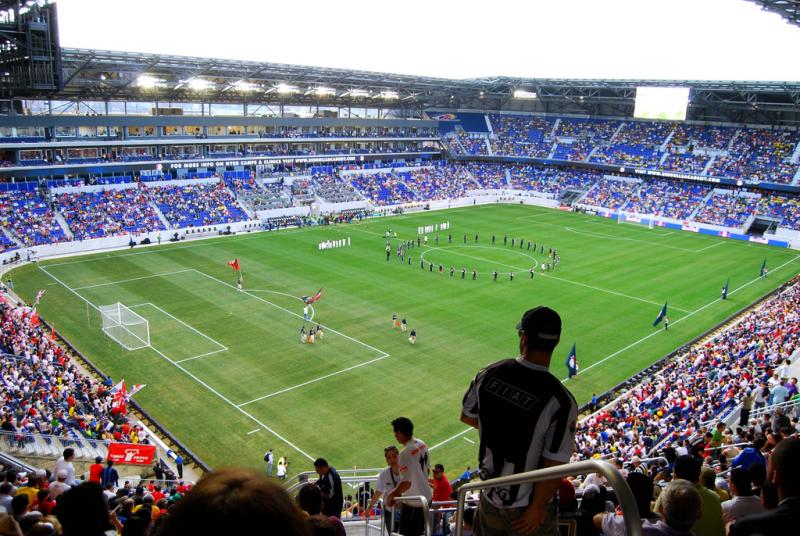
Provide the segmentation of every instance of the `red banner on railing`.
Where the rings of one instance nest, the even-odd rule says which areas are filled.
[[[109,443],[108,458],[116,464],[150,465],[153,461],[155,455],[156,449],[155,445],[147,445],[120,443]]]

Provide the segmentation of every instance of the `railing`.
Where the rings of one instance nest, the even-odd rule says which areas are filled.
[[[32,433],[26,431],[12,432],[0,431],[0,444],[6,450],[32,456],[45,457],[57,457],[61,455],[64,448],[71,447],[75,448],[77,459],[93,460],[97,456],[105,457],[108,450],[109,441],[92,439],[76,435],[60,436]]]
[[[784,410],[795,407],[800,406],[800,399],[795,400],[789,400],[782,403],[769,405],[760,407],[756,409],[751,410],[749,417],[750,419],[757,418],[765,414],[774,412],[776,409],[780,408]]]
[[[423,512],[424,522],[424,536],[432,536],[432,526],[430,512],[430,504],[425,496],[402,496],[394,499],[395,504],[404,504],[415,507],[421,507]],[[394,535],[394,517],[392,517],[392,521],[390,529],[390,534]],[[457,536],[461,536],[460,531]]]
[[[346,469],[337,471],[343,483],[368,482],[373,482],[377,480],[377,476],[382,470],[382,468],[367,468],[363,469]],[[305,471],[297,474],[287,480],[283,484],[289,494],[299,488],[303,484],[310,482],[319,478],[319,475],[314,471]]]
[[[475,491],[493,487],[515,485],[526,483],[534,483],[552,479],[589,473],[600,473],[604,475],[615,492],[622,508],[626,529],[626,535],[631,536],[642,536],[641,520],[638,508],[630,488],[618,470],[606,462],[588,460],[580,462],[535,470],[524,473],[465,484],[459,488],[457,512],[463,512],[467,491]],[[463,527],[462,523],[457,523],[455,536],[463,536]]]

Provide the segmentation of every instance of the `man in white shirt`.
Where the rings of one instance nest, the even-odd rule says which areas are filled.
[[[365,512],[365,516],[369,518],[370,512],[378,500],[382,497],[387,497],[397,486],[400,481],[399,466],[399,451],[396,446],[392,445],[384,448],[384,454],[387,465],[378,476],[376,484],[376,489]],[[399,515],[394,514],[400,511],[384,505],[383,509],[384,521],[387,533],[391,536],[392,524],[393,519],[395,529],[399,527]]]
[[[64,449],[62,457],[57,460],[55,466],[55,473],[57,474],[62,470],[66,472],[66,478],[65,482],[69,485],[74,485],[76,480],[74,467],[72,461],[75,456],[75,452],[73,448]]]
[[[413,436],[413,424],[407,417],[399,417],[392,422],[396,440],[403,446],[398,459],[398,464],[400,479],[397,485],[387,496],[386,505],[393,508],[395,498],[402,496],[424,496],[430,504],[432,492],[428,479],[430,470],[428,448],[426,444]],[[420,536],[424,531],[424,511],[420,505],[404,503],[401,510],[400,525],[399,533],[405,536]]]
[[[735,498],[722,502],[723,519],[726,527],[741,517],[747,515],[764,512],[764,508],[761,503],[760,498],[752,495],[751,482],[751,478],[748,471],[740,467],[736,467],[731,470],[729,477],[730,489]]]

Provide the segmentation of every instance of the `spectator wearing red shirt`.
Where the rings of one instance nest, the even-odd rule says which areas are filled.
[[[95,463],[90,466],[89,475],[88,481],[92,482],[101,483],[102,474],[104,467],[102,464],[102,457],[98,455],[95,459]]]
[[[429,480],[433,488],[432,503],[440,502],[451,501],[452,487],[447,477],[444,472],[444,468],[442,464],[435,464],[433,471],[433,478]],[[448,526],[448,514],[433,513],[434,528]],[[439,506],[434,507],[439,509]]]

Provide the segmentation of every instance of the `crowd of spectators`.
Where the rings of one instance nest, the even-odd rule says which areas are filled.
[[[487,140],[484,134],[468,133],[460,126],[456,126],[455,130],[456,136],[460,145],[464,150],[466,155],[488,155]]]
[[[57,221],[49,203],[41,198],[38,191],[28,191],[13,190],[0,192],[0,223],[15,234],[26,246],[33,246],[66,241],[68,238]]]
[[[763,214],[780,219],[780,226],[800,231],[800,199],[782,194],[773,193],[761,197],[758,203],[757,212]]]
[[[592,187],[598,179],[602,178],[602,173],[590,170],[568,170],[532,165],[517,165],[509,168],[512,188],[540,192],[549,194],[556,198],[561,196],[566,190],[571,189],[581,191],[585,191]]]
[[[480,189],[503,189],[508,188],[506,172],[508,166],[500,164],[489,163],[469,162],[460,165],[469,173]]]
[[[800,141],[800,134],[796,131],[783,130],[753,129],[748,128],[741,130],[733,142],[727,155],[717,157],[711,166],[709,174],[716,176],[764,182],[783,183],[791,183],[798,169],[798,165],[789,163],[790,157]]]
[[[114,408],[110,382],[100,383],[81,373],[71,357],[51,336],[51,331],[40,324],[29,307],[1,303],[0,308],[0,321],[2,325],[0,348],[3,354],[0,358],[0,429],[14,434],[15,441],[22,442],[32,440],[31,434],[42,434],[69,439],[77,436],[89,439],[131,442],[147,442],[146,435],[139,426],[131,424]]]
[[[711,157],[704,154],[687,151],[682,152],[676,151],[670,151],[664,156],[659,165],[660,169],[668,171],[673,171],[699,174],[703,173]]]
[[[709,186],[662,179],[652,179],[642,183],[641,187],[632,193],[628,199],[628,203],[624,206],[624,210],[644,214],[651,214],[684,220],[689,217],[711,190]]]
[[[576,439],[577,454],[584,458],[600,457],[628,461],[646,458],[664,449],[700,444],[699,453],[718,455],[712,449],[723,444],[741,443],[747,429],[736,433],[721,426],[717,436],[709,424],[726,415],[747,396],[761,397],[755,407],[771,402],[769,393],[783,380],[794,389],[786,398],[797,395],[796,380],[787,381],[785,362],[800,346],[800,287],[796,282],[782,292],[771,297],[732,326],[721,330],[708,341],[695,344],[686,351],[661,363],[655,371],[648,371],[643,380],[625,389],[614,402],[596,412],[579,424]],[[765,432],[762,426],[749,431],[752,435]],[[766,397],[761,394],[766,389]]]
[[[721,193],[716,191],[697,212],[693,219],[698,222],[737,228],[743,226],[747,219],[755,213],[760,197],[756,195],[746,195],[742,193],[734,192]]]
[[[494,136],[490,139],[494,155],[547,158],[552,148],[553,141],[550,137],[554,126],[554,120],[533,116],[519,116],[500,114],[493,114],[489,116],[493,129]]]
[[[590,189],[586,196],[581,199],[581,203],[586,205],[600,207],[613,210],[617,210],[623,207],[627,204],[628,200],[639,187],[641,183],[639,180],[617,180],[606,178],[598,178],[595,182],[594,187]]]
[[[464,197],[468,188],[474,188],[475,184],[464,167],[452,165],[445,165],[413,169],[404,176],[404,182],[415,194],[417,199],[432,200],[454,199]]]
[[[134,188],[117,189],[94,192],[77,192],[63,193],[57,196],[57,205],[66,220],[73,235],[76,240],[105,237],[128,233],[135,233],[165,230],[164,225],[149,202],[147,192],[142,188]]]
[[[332,203],[337,203],[357,201],[361,198],[351,184],[343,180],[331,172],[317,172],[312,175],[312,181],[314,190],[317,196],[326,201]]]
[[[247,220],[247,215],[237,204],[236,200],[227,188],[221,183],[203,183],[199,184],[189,184],[181,186],[161,186],[148,188],[149,195],[172,226],[176,228],[182,227],[212,225]]]
[[[397,172],[391,171],[367,174],[363,173],[347,175],[352,185],[366,197],[379,206],[389,205],[413,202],[418,200],[413,191],[409,189],[404,180],[410,178],[410,174],[406,172]]]
[[[621,123],[618,121],[595,119],[561,118],[555,132],[555,136],[558,141],[553,157],[555,159],[575,161],[582,161],[586,160],[594,147],[600,145],[605,140],[610,140]]]

